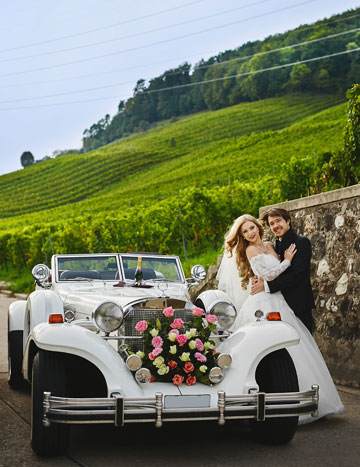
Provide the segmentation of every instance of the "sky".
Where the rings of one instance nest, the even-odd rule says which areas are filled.
[[[246,42],[257,40],[358,7],[360,3],[352,0],[250,0],[66,0],[15,0],[8,2],[1,3],[0,32],[0,175],[22,169],[19,156],[25,151],[31,151],[36,160],[51,155],[57,150],[80,148],[84,130],[108,114],[112,116],[116,113],[119,101],[131,97],[138,79],[150,79],[185,62],[195,65],[202,58],[206,59],[222,51],[235,48]]]

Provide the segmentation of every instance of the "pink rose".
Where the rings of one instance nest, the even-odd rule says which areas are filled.
[[[154,359],[155,361],[155,357],[151,351],[149,354],[148,352],[148,355],[149,359],[153,361]]]
[[[202,309],[198,307],[194,307],[193,309],[192,307],[192,312],[193,316],[198,317],[199,317],[203,316],[204,312],[203,309]]]
[[[180,329],[183,325],[184,323],[182,319],[180,318],[176,318],[178,319],[174,319],[173,323],[169,326],[172,328],[175,329]]]
[[[217,320],[216,316],[214,315],[208,314],[206,317],[207,322],[210,324],[215,324]]]
[[[140,321],[136,324],[135,328],[138,332],[142,333],[146,330],[148,326],[147,321]]]
[[[163,343],[163,339],[159,336],[157,336],[152,339],[152,346],[156,348],[161,347],[162,347]]]
[[[201,362],[206,362],[207,360],[206,356],[198,352],[197,351],[194,355],[197,360]]]
[[[168,307],[163,310],[163,315],[164,313],[165,317],[170,318],[174,315],[174,310],[171,306],[169,307]]]
[[[184,380],[184,377],[178,374],[176,374],[173,378],[172,380],[175,386],[176,385],[178,386],[181,385]]]
[[[201,352],[204,350],[204,345],[202,341],[198,338],[195,339],[196,346],[198,351]]]
[[[180,346],[182,346],[187,342],[187,338],[186,335],[182,334],[179,334],[176,339],[176,340]]]
[[[196,382],[196,377],[194,376],[188,375],[186,379],[186,385],[191,386],[189,385],[194,385]]]
[[[154,358],[154,359],[159,355],[162,353],[163,349],[162,347],[155,347],[151,353]]]

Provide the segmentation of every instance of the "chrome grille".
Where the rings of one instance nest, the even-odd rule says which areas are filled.
[[[154,320],[158,317],[162,322],[165,318],[163,314],[163,308],[131,308],[127,314],[124,320],[124,327],[123,331],[126,336],[142,336],[135,328],[136,324],[140,321],[145,320],[145,321]],[[174,308],[174,318],[180,318],[184,321],[189,321],[193,319],[192,313],[190,309],[178,309]],[[126,343],[129,347],[131,351],[135,352],[139,350],[143,350],[143,343],[141,339],[127,339]]]

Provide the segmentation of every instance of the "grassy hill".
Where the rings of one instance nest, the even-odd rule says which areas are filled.
[[[180,119],[175,122],[165,122],[144,134],[133,135],[86,154],[66,155],[0,177],[0,230],[16,229],[34,223],[53,222],[86,214],[96,214],[123,211],[139,203],[147,205],[170,196],[177,196],[180,190],[189,186],[208,186],[231,184],[235,180],[242,182],[253,182],[267,174],[276,174],[282,163],[294,155],[302,156],[315,152],[329,151],[340,145],[344,118],[344,105],[339,95],[294,95],[238,105],[213,112],[205,112]]]
[[[32,283],[29,268],[40,262],[47,262],[52,253],[62,253],[120,251],[158,251],[183,255],[182,235],[184,234],[189,256],[197,256],[196,261],[206,264],[213,262],[221,247],[225,231],[234,218],[245,212],[256,214],[260,206],[280,201],[279,172],[291,158],[301,158],[334,151],[342,146],[346,116],[344,100],[341,96],[298,94],[238,105],[213,112],[204,112],[174,121],[163,122],[151,131],[125,138],[86,154],[66,155],[0,177],[0,278],[22,277],[16,290],[29,290]]]

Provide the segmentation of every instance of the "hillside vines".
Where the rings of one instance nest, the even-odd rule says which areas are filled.
[[[76,155],[64,155],[7,175],[0,177],[0,218],[12,218],[26,213],[47,212],[47,218],[61,216],[64,211],[68,217],[69,207],[65,209],[59,207],[76,203],[73,209],[80,212],[108,209],[124,209],[128,204],[157,201],[177,192],[189,184],[204,185],[223,184],[235,179],[246,181],[255,178],[264,171],[278,170],[286,155],[278,153],[271,163],[263,153],[269,143],[264,140],[274,139],[273,145],[282,145],[284,138],[298,146],[297,150],[307,153],[312,145],[319,150],[322,143],[320,136],[316,142],[315,131],[308,142],[308,149],[306,137],[301,141],[296,141],[291,132],[288,136],[278,131],[315,114],[319,116],[319,112],[332,107],[346,99],[343,95],[318,95],[304,93],[250,103],[241,104],[214,112],[204,112],[172,122],[163,123],[160,127],[144,134],[128,137],[86,154]],[[339,136],[337,131],[334,136],[326,135],[332,141]],[[342,117],[340,108],[335,118],[339,121]],[[318,123],[326,126],[333,119],[329,114],[327,123]],[[96,197],[96,201],[87,201],[92,197]],[[304,148],[299,146],[303,140]],[[262,137],[256,136],[261,131]],[[252,158],[250,165],[247,158]],[[237,168],[232,167],[236,161]],[[53,214],[50,209],[57,210]]]
[[[355,85],[348,92],[347,120],[343,103],[301,119],[294,123],[276,130],[256,131],[237,137],[228,135],[229,124],[224,126],[222,139],[218,124],[213,129],[207,121],[207,146],[196,140],[196,126],[193,119],[189,132],[179,131],[180,121],[169,134],[184,140],[176,155],[165,160],[157,156],[166,145],[174,146],[164,135],[171,127],[149,133],[147,142],[153,140],[154,161],[148,165],[146,156],[137,155],[142,171],[136,169],[131,180],[131,170],[127,174],[127,182],[131,181],[128,191],[134,195],[129,196],[116,205],[116,201],[124,187],[104,190],[103,197],[89,197],[86,201],[88,209],[80,203],[75,203],[78,192],[87,197],[87,185],[82,191],[75,181],[86,176],[87,170],[63,174],[64,166],[60,164],[59,178],[52,181],[55,188],[65,194],[63,179],[74,180],[76,189],[67,194],[70,204],[51,210],[44,210],[27,217],[26,213],[11,219],[3,217],[0,238],[0,269],[16,268],[20,271],[37,263],[48,262],[51,254],[91,252],[132,251],[157,251],[164,253],[185,254],[183,238],[187,249],[193,256],[209,249],[216,251],[221,245],[225,231],[235,217],[245,212],[256,215],[260,206],[279,202],[292,197],[303,196],[360,182],[360,130],[360,85]],[[94,164],[95,180],[100,183],[99,175],[103,169]],[[116,169],[111,158],[108,167],[111,176]],[[44,187],[44,178],[40,177],[34,184],[38,187]],[[198,116],[202,130],[207,115]],[[45,190],[39,190],[39,200],[46,198]],[[130,156],[128,165],[138,167]],[[18,183],[25,181],[23,171]],[[9,195],[7,201],[10,206],[13,201]],[[199,132],[200,142],[205,137]],[[16,219],[17,225],[8,226]],[[138,143],[134,137],[132,144]],[[110,149],[116,149],[115,143]]]

